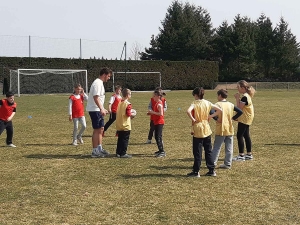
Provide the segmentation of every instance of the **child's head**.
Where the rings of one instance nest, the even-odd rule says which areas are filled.
[[[81,84],[78,83],[74,85],[74,94],[80,94],[82,92],[82,88]]]
[[[131,91],[132,90],[126,88],[122,89],[122,94],[123,98],[130,99],[131,97]]]
[[[247,93],[252,97],[253,97],[255,93],[255,89],[244,80],[241,80],[237,82],[237,88],[240,93]]]
[[[13,102],[14,104],[14,93],[10,91],[6,93],[6,98],[8,102],[12,104]]]
[[[219,101],[224,100],[222,99],[227,99],[228,95],[228,94],[227,90],[223,89],[221,89],[217,92],[217,96],[219,97],[217,97]]]
[[[192,93],[193,96],[198,99],[203,99],[204,93],[204,89],[202,87],[198,87],[194,89]]]
[[[162,96],[166,96],[166,95],[165,91],[164,93],[162,87],[157,87],[155,90],[161,91],[162,95]]]
[[[120,85],[116,85],[115,88],[115,92],[116,94],[120,94],[122,90],[122,87]]]
[[[155,89],[153,93],[153,98],[156,100],[160,99],[163,95],[163,92],[161,90]]]

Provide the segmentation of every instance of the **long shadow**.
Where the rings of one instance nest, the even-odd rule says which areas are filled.
[[[184,175],[172,174],[140,174],[136,175],[130,174],[124,174],[120,175],[122,178],[127,179],[132,179],[149,178],[153,178],[153,177],[157,178],[157,177],[161,178],[165,178],[170,177],[174,178],[187,177],[187,176],[183,174]]]
[[[129,147],[131,145],[145,145],[147,144],[141,143],[129,143]],[[105,145],[109,145],[116,146],[117,144],[118,143],[113,144],[107,143],[105,143]]]
[[[270,146],[275,145],[288,146],[300,146],[300,144],[295,144],[281,143],[275,143],[271,144],[263,144],[266,145]]]
[[[191,168],[191,166],[183,166],[177,165],[173,165],[171,166],[151,166],[149,167],[154,169],[161,170],[176,169],[181,169],[190,170]]]
[[[28,158],[37,159],[66,159],[70,158],[75,159],[103,159],[112,158],[116,158],[115,155],[111,155],[107,156],[104,158],[98,157],[100,158],[92,158],[90,154],[89,155],[77,154],[73,155],[67,154],[32,154],[30,155],[25,155],[24,157]]]
[[[24,145],[29,146],[66,146],[69,144],[56,144],[42,143],[28,143]],[[70,143],[69,145],[71,145]]]

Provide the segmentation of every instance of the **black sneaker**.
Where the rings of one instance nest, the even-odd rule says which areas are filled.
[[[206,173],[205,176],[210,176],[215,177],[216,176],[216,172],[214,171],[210,171]]]
[[[196,172],[192,171],[192,172],[187,174],[188,177],[198,177],[199,179],[200,175],[199,172]]]

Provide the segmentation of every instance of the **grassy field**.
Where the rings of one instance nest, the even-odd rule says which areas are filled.
[[[151,93],[133,93],[131,101],[138,114],[132,122],[133,129],[130,138],[128,153],[133,155],[133,159],[122,159],[114,157],[104,158],[91,158],[91,137],[92,131],[90,119],[87,113],[87,129],[84,136],[85,143],[76,147],[71,145],[72,137],[72,123],[68,121],[67,109],[68,95],[23,96],[15,99],[18,105],[16,115],[13,121],[15,130],[14,139],[17,148],[9,148],[5,146],[5,131],[0,138],[0,225],[37,224],[61,225],[98,224],[192,224],[300,224],[300,203],[299,178],[300,164],[299,113],[300,109],[299,100],[300,91],[258,91],[254,99],[255,117],[251,130],[254,160],[234,163],[231,170],[216,169],[217,177],[187,178],[186,174],[191,171],[193,160],[191,147],[190,122],[186,114],[186,110],[193,99],[190,91],[172,91],[167,93],[168,110],[165,117],[166,121],[163,137],[167,158],[155,158],[153,154],[157,149],[155,144],[145,145],[149,126],[149,118],[146,113]],[[114,136],[114,124],[108,131],[104,140],[104,148],[114,154],[117,140]],[[216,103],[216,91],[206,91],[205,98]],[[205,162],[202,162],[201,175],[206,173]],[[238,152],[235,138],[234,155]],[[222,149],[219,164],[221,164],[224,154]],[[233,101],[233,89],[228,100]],[[214,131],[214,120],[211,125]]]

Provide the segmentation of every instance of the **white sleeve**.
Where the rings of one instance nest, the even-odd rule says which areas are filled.
[[[72,115],[72,101],[73,100],[69,99],[69,105],[68,109],[69,113],[68,111],[69,115]]]
[[[88,99],[88,96],[85,92],[83,97],[85,98],[83,99],[87,101]]]
[[[113,104],[114,100],[115,102],[115,97],[113,96],[112,95],[109,101],[109,104]]]

